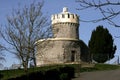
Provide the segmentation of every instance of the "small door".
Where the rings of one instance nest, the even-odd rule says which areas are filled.
[[[77,51],[73,50],[71,52],[71,62],[74,62],[75,60],[75,56],[76,52]]]

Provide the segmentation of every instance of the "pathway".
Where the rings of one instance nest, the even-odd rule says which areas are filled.
[[[120,70],[112,70],[108,71],[103,71],[89,72],[84,72],[80,74],[80,77],[72,79],[73,80],[120,80]]]

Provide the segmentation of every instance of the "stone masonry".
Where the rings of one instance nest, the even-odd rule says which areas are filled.
[[[80,47],[80,43],[78,30],[79,28],[79,19],[78,15],[68,12],[68,8],[64,7],[62,12],[58,14],[55,14],[51,16],[53,36],[53,38],[43,39],[36,41],[37,49],[36,58],[36,62],[37,66],[41,66],[45,65],[56,64],[71,63],[80,61],[80,56],[81,52]]]

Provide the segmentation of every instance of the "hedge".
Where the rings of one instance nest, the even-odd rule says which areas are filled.
[[[49,69],[48,67],[48,69],[44,69],[37,71],[36,71],[22,75],[23,76],[7,79],[10,80],[70,80],[74,77],[74,73],[75,69],[73,67],[69,66],[64,66],[60,67],[54,67]]]

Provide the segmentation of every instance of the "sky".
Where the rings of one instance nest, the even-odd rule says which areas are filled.
[[[103,15],[99,14],[99,12],[94,11],[96,10],[89,10],[89,9],[82,11],[76,10],[76,8],[79,8],[79,4],[74,1],[76,0],[44,0],[44,5],[42,10],[44,14],[48,16],[49,20],[50,19],[52,14],[54,14],[62,12],[62,8],[64,7],[68,7],[68,11],[72,13],[74,13],[80,16],[80,19],[88,20],[89,18],[89,20],[94,18],[98,18],[102,16]],[[82,40],[88,45],[88,42],[90,39],[92,31],[99,25],[102,25],[109,30],[110,34],[112,35],[114,40],[114,44],[117,46],[117,50],[116,51],[115,56],[119,56],[120,54],[120,38],[116,38],[113,36],[120,36],[120,28],[115,28],[114,26],[110,25],[109,25],[107,21],[101,21],[103,22],[94,23],[90,23],[80,22],[79,31],[79,38]],[[0,25],[5,25],[6,23],[6,16],[11,14],[12,10],[13,9],[17,9],[19,5],[22,7],[25,5],[28,5],[34,1],[39,2],[37,1],[42,1],[40,0],[0,0]],[[13,64],[16,63],[17,65],[18,61],[13,54],[9,54],[8,52],[5,52],[6,55],[5,56],[6,62],[3,62],[4,67],[9,67]],[[116,20],[116,22],[118,21],[120,20]]]

